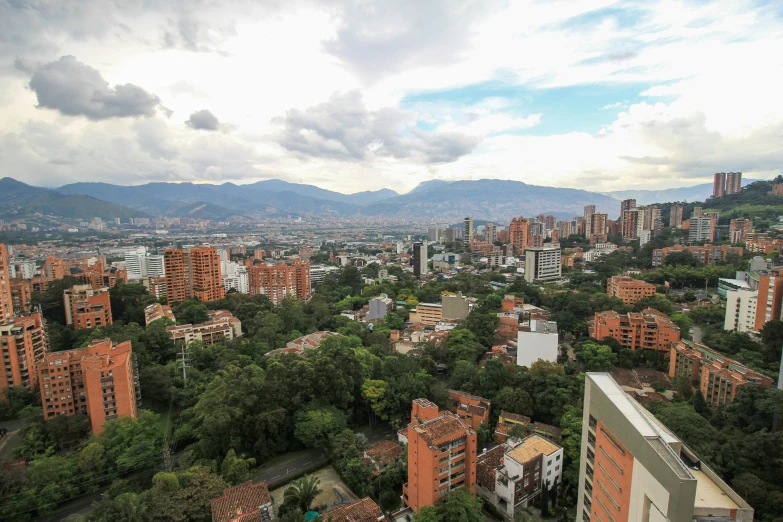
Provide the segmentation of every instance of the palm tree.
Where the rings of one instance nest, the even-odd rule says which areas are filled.
[[[303,513],[308,511],[316,496],[322,492],[319,487],[320,481],[317,477],[311,475],[299,479],[293,482],[286,490],[284,494],[284,503],[289,504],[293,504],[299,507]]]

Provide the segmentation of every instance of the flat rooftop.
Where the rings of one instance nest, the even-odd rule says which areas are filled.
[[[741,507],[724,492],[716,483],[700,470],[691,470],[691,474],[696,478],[697,482],[695,505],[696,508],[713,508],[740,509]]]

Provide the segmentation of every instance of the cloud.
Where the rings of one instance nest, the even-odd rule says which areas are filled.
[[[84,116],[91,120],[128,117],[153,116],[158,109],[162,109],[160,98],[133,84],[116,85],[113,89],[98,71],[79,61],[73,56],[63,56],[59,60],[45,64],[37,69],[30,80],[30,88],[36,93],[39,107],[54,109],[62,114],[70,116]]]
[[[276,137],[279,144],[287,150],[306,156],[351,161],[361,161],[376,157],[390,157],[401,160],[408,159],[424,163],[447,163],[473,151],[482,139],[458,132],[439,132],[428,134],[415,127],[415,115],[391,108],[383,108],[372,112],[365,107],[361,93],[355,91],[342,94],[334,94],[328,101],[304,110],[289,109],[284,117],[275,118],[272,122],[282,127]]]
[[[617,103],[608,104],[601,107],[601,110],[607,110],[617,108],[623,106],[623,102],[615,102]]]
[[[219,126],[219,122],[216,116],[208,110],[204,109],[191,114],[188,120],[185,122],[188,127],[199,130],[218,130]]]

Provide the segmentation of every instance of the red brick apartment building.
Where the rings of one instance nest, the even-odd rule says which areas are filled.
[[[109,288],[94,289],[89,285],[76,285],[64,291],[64,305],[67,325],[72,325],[74,329],[91,328],[112,324],[112,319]]]
[[[422,507],[433,505],[443,497],[447,492],[462,488],[466,488],[474,492],[476,482],[477,433],[457,415],[447,411],[439,413],[437,405],[425,399],[417,399],[412,402],[411,422],[406,429],[408,444],[408,482],[403,485],[403,504],[416,512]]]
[[[684,252],[688,252],[703,264],[708,265],[720,261],[726,261],[732,256],[742,257],[744,250],[740,247],[733,247],[729,245],[716,245],[706,244],[702,246],[689,246],[677,245],[660,249],[654,249],[652,257],[652,265],[655,267],[664,265],[666,256],[673,253]]]
[[[607,280],[607,295],[611,297],[616,297],[623,301],[626,305],[633,305],[644,298],[649,297],[655,294],[656,289],[655,285],[627,276],[613,276]]]
[[[49,421],[59,415],[88,414],[93,434],[102,433],[104,422],[123,416],[136,418],[138,414],[138,382],[133,360],[131,342],[128,341],[115,345],[108,339],[93,341],[88,347],[49,353],[37,364],[37,370],[45,420]]]
[[[249,295],[267,295],[273,304],[279,304],[286,297],[292,297],[302,300],[309,299],[311,286],[310,282],[309,261],[295,260],[293,264],[260,264],[252,266],[248,270]]]
[[[736,396],[739,388],[746,385],[769,386],[773,384],[773,380],[701,344],[688,341],[681,341],[670,348],[669,375],[672,378],[680,377],[689,379],[694,386],[698,386],[708,405],[715,407],[732,402]]]
[[[8,265],[8,255],[6,246],[0,243],[0,323],[3,323],[14,315],[14,311],[11,290],[11,280]]]
[[[482,424],[489,425],[489,419],[491,402],[489,400],[460,391],[456,390],[449,390],[449,410],[468,423],[473,430],[478,430]]]
[[[222,284],[220,264],[220,258],[216,248],[206,247],[193,247],[186,250],[178,249],[167,249],[164,253],[164,264],[167,296],[170,303],[175,303],[194,298],[203,302],[218,300],[225,297],[225,289]]]
[[[30,315],[13,317],[7,324],[0,324],[0,350],[2,357],[0,361],[0,390],[11,387],[20,387],[35,388],[38,383],[38,377],[36,371],[36,364],[46,355],[47,345],[43,319],[38,312]]]
[[[639,313],[632,312],[625,314],[620,314],[616,311],[596,312],[590,336],[600,341],[608,337],[615,339],[623,346],[632,350],[643,349],[662,351],[668,354],[671,346],[680,340],[681,335],[679,327],[671,321],[667,315],[652,308],[648,308]]]

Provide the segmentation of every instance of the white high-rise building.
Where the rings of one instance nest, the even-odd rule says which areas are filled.
[[[221,261],[221,265],[222,283],[226,291],[233,289],[240,293],[249,294],[249,283],[247,267],[238,263],[229,261]]]
[[[130,280],[141,280],[146,274],[146,265],[145,261],[146,255],[146,247],[140,247],[127,251],[125,254],[125,264],[129,281]]]
[[[32,279],[35,275],[36,270],[36,266],[35,262],[31,261],[26,261],[18,263],[18,275],[23,279]]]
[[[724,330],[732,330],[740,332],[752,333],[755,332],[755,321],[757,312],[758,296],[758,290],[742,289],[729,290],[726,297],[727,299],[724,326]]]
[[[530,247],[525,250],[525,280],[529,282],[558,279],[562,276],[561,251],[559,247],[554,248],[548,247]]]
[[[145,276],[154,277],[165,276],[165,272],[164,255],[147,255],[145,259],[145,265],[146,271]]]

